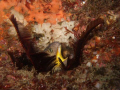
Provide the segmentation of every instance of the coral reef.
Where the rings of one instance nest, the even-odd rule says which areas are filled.
[[[21,89],[22,90],[58,90],[119,90],[120,86],[120,67],[119,69],[120,63],[120,8],[120,1],[118,0],[100,0],[102,1],[96,0],[61,0],[60,6],[60,8],[62,4],[62,9],[58,9],[57,5],[55,5],[56,9],[52,10],[51,6],[49,6],[50,4],[58,2],[58,0],[39,0],[45,7],[43,8],[42,6],[41,12],[42,12],[46,13],[45,14],[47,18],[51,12],[52,11],[56,11],[50,14],[59,18],[58,24],[56,24],[56,17],[53,21],[48,19],[46,22],[44,22],[43,14],[37,20],[37,18],[39,14],[38,13],[39,8],[37,8],[38,4],[34,4],[35,1],[39,1],[37,0],[28,0],[26,1],[30,1],[26,3],[24,2],[27,0],[0,0],[0,6],[1,4],[0,13],[1,13],[0,20],[0,73],[0,89],[3,90],[13,90],[13,89],[17,90]],[[28,26],[34,27],[30,29],[32,29],[34,33],[35,38],[39,41],[39,37],[45,36],[40,33],[44,32],[43,28],[39,34],[39,31],[36,29],[40,28],[43,22],[49,25],[49,23],[55,24],[63,28],[65,27],[61,24],[67,22],[67,24],[71,22],[73,24],[71,21],[74,21],[74,26],[72,27],[70,31],[72,31],[71,35],[75,34],[74,35],[74,40],[76,41],[81,38],[82,34],[85,32],[88,23],[94,20],[100,16],[104,16],[104,24],[98,25],[95,29],[90,35],[89,41],[85,44],[82,55],[83,62],[79,66],[74,68],[70,70],[57,72],[53,74],[50,74],[50,72],[43,72],[37,73],[34,67],[24,66],[21,70],[21,68],[16,67],[16,64],[13,64],[7,52],[8,51],[12,51],[18,55],[18,56],[25,52],[22,47],[21,44],[16,36],[16,34],[12,27],[12,24],[8,23],[10,21],[6,19],[4,23],[3,20],[9,17],[9,12],[14,9],[22,15],[21,18],[16,18],[26,25],[29,29],[30,27]],[[62,18],[66,21],[61,23],[60,19]],[[66,14],[65,18],[62,16],[63,12],[65,16]],[[16,5],[17,5],[23,8],[18,8]],[[12,15],[16,12],[12,11]],[[35,7],[36,11],[33,11]],[[32,16],[28,16],[29,13]],[[33,17],[37,17],[34,20]],[[27,14],[24,12],[28,11]],[[59,13],[57,12],[62,13],[62,14],[57,14]],[[69,27],[65,29],[69,29]],[[18,61],[20,60],[22,59],[18,59]],[[36,12],[33,14],[31,13]],[[24,61],[24,59],[21,60]],[[13,3],[10,2],[12,1]],[[23,10],[21,9],[24,8]],[[60,12],[58,11],[61,10]]]

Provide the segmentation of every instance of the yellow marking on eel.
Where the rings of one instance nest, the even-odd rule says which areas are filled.
[[[60,58],[62,62],[63,62],[68,59],[68,57],[64,59],[62,56],[61,51],[61,45],[60,45],[57,50],[56,57],[56,63],[58,67],[61,63],[59,60]]]

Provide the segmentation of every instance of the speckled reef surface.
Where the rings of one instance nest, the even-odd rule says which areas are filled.
[[[120,1],[118,0],[62,0],[62,4],[64,12],[71,14],[66,18],[71,21],[75,21],[75,25],[72,31],[74,33],[75,39],[75,40],[79,39],[83,31],[84,32],[85,32],[87,24],[98,17],[101,16],[106,17],[104,18],[105,24],[101,25],[95,28],[95,31],[91,32],[92,36],[85,46],[84,45],[83,56],[83,60],[84,60],[82,64],[71,70],[66,70],[50,74],[50,72],[43,72],[37,73],[33,67],[25,66],[21,69],[18,69],[12,62],[7,52],[16,49],[18,50],[17,55],[22,53],[18,53],[20,52],[24,52],[24,51],[21,45],[18,41],[18,38],[13,36],[9,37],[6,33],[8,33],[7,28],[11,26],[9,24],[4,22],[0,26],[0,31],[4,26],[4,33],[0,34],[0,35],[5,37],[1,39],[0,44],[0,90],[120,90],[120,5]],[[40,0],[49,4],[53,0]],[[34,0],[27,0],[32,2],[33,4]],[[3,0],[3,1],[7,1],[8,0]],[[0,4],[1,2],[2,0],[0,0]]]

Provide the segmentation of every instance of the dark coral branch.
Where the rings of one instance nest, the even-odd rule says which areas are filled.
[[[83,55],[83,51],[84,47],[87,42],[91,37],[90,34],[95,28],[96,27],[100,24],[103,24],[104,22],[104,21],[103,17],[100,17],[96,19],[95,20],[90,22],[87,26],[86,30],[82,35],[79,40],[75,43],[75,48],[74,46],[75,55],[74,53],[75,56],[73,60],[68,60],[70,61],[68,67],[68,68],[72,67],[71,68],[75,67],[79,65],[83,62],[82,55]]]
[[[13,15],[10,17],[10,19],[14,26],[16,30],[20,41],[25,51],[27,56],[28,56],[35,68],[38,72],[41,71],[47,71],[51,69],[54,65],[54,63],[51,63],[54,61],[55,57],[56,56],[48,56],[50,55],[45,52],[38,51],[40,50],[35,46],[35,42],[33,36],[32,38],[32,34],[31,32],[28,28],[24,27],[22,23],[16,21],[16,20]],[[50,64],[52,64],[51,67],[48,68],[49,63]]]
[[[82,54],[84,46],[89,39],[89,35],[94,29],[96,27],[100,24],[103,24],[104,23],[104,19],[99,17],[100,18],[98,18],[95,20],[90,22],[87,27],[85,32],[84,32],[80,38],[77,43],[77,46],[75,54],[76,55],[75,58],[76,61],[79,61],[78,65],[79,64],[81,64],[82,60]]]

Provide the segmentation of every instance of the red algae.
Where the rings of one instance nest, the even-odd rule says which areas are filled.
[[[17,11],[23,14],[24,16],[25,14],[25,19],[28,21],[35,21],[39,23],[44,23],[44,19],[47,19],[46,23],[47,22],[49,22],[54,24],[56,23],[56,19],[58,19],[60,22],[62,18],[66,19],[66,14],[63,12],[62,7],[61,0],[53,0],[48,4],[45,2],[41,0],[42,1],[33,1],[32,3],[27,1],[28,0],[23,0],[19,1],[15,0],[7,0],[5,1],[0,1],[1,8],[0,9],[1,16],[0,17],[1,18],[0,22],[1,22],[5,19],[9,17],[9,15],[6,15],[6,13],[10,13],[11,8],[12,10],[11,6],[12,7]],[[4,10],[8,10],[7,11],[5,14]]]

